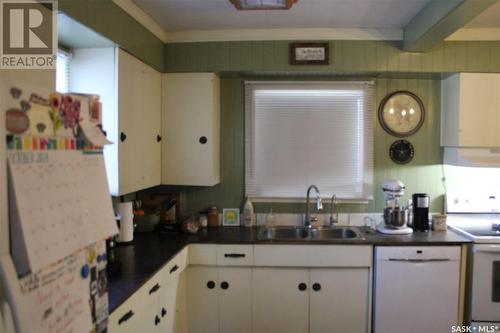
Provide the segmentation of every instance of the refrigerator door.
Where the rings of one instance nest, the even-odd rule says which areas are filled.
[[[458,321],[460,262],[460,247],[376,247],[375,286],[374,330],[378,333],[421,332],[449,332],[452,325],[456,325]]]

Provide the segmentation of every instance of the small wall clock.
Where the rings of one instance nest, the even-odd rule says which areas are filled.
[[[409,141],[405,140],[397,140],[390,146],[389,153],[391,160],[398,164],[405,164],[409,162],[413,159],[414,155],[414,147]]]
[[[378,111],[378,119],[383,129],[390,134],[397,137],[406,137],[411,135],[418,131],[423,124],[425,116],[425,111],[423,103],[418,96],[408,91],[397,91],[387,95],[381,102]]]

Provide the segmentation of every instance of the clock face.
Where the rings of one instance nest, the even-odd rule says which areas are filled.
[[[405,140],[398,140],[393,143],[390,148],[389,151],[390,158],[396,163],[401,164],[405,164],[411,161],[414,155],[414,147],[409,141]]]
[[[390,134],[399,137],[406,137],[416,132],[423,124],[425,111],[424,110],[423,104],[419,98],[411,92],[403,91],[399,91],[390,94],[383,99],[379,107],[378,116],[381,126]]]

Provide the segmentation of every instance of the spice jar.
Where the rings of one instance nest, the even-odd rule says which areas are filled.
[[[219,225],[219,213],[217,209],[217,207],[213,206],[215,207],[211,207],[208,213],[208,227],[218,227]]]

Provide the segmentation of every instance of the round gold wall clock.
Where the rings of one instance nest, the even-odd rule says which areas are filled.
[[[406,137],[411,135],[418,131],[423,124],[425,116],[425,111],[423,103],[418,96],[408,91],[397,91],[387,95],[381,102],[378,111],[378,119],[383,129],[390,134],[397,137]]]

